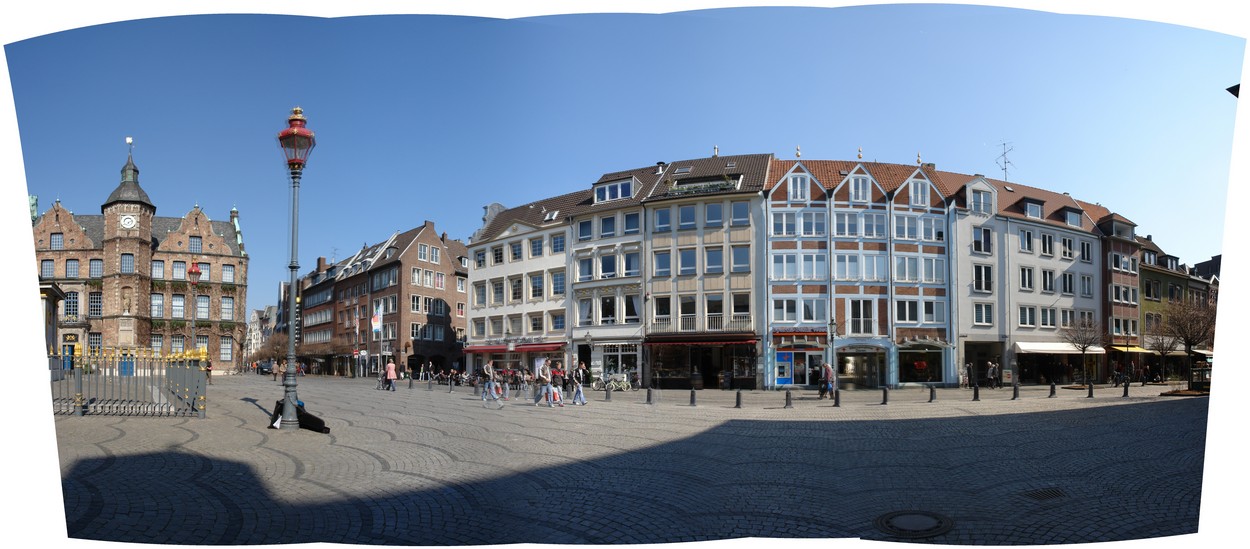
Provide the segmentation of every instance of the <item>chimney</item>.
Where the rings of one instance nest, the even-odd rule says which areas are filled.
[[[661,175],[663,174],[666,163],[662,161],[656,163],[657,167],[655,175]]]
[[[327,266],[326,263],[326,258],[323,256],[319,256],[317,259],[316,268],[315,272],[321,273],[325,271]]]
[[[1146,240],[1152,242],[1152,235],[1148,235],[1150,234],[1146,235]]]
[[[444,231],[441,235],[441,240],[445,243],[447,240],[447,233],[445,232]]]

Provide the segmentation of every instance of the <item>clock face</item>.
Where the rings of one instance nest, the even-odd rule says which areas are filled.
[[[123,228],[129,229],[134,228],[137,224],[137,220],[134,216],[130,215],[125,215],[120,218],[120,223]]]

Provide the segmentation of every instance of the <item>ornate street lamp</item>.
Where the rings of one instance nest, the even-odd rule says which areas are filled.
[[[195,328],[198,317],[198,306],[197,287],[202,275],[202,271],[198,267],[198,262],[192,261],[190,268],[187,272],[192,288],[192,310],[193,308],[191,323],[191,350],[198,353],[198,347]]]
[[[289,127],[279,132],[277,137],[284,154],[290,176],[292,193],[291,210],[291,242],[290,275],[288,297],[288,338],[287,369],[284,376],[284,403],[280,429],[298,429],[299,425],[296,410],[298,400],[296,390],[296,375],[295,340],[293,330],[296,305],[295,291],[297,282],[298,263],[297,259],[298,239],[298,195],[301,176],[308,157],[315,144],[315,134],[306,127],[306,121],[301,108],[296,106],[288,119]]]

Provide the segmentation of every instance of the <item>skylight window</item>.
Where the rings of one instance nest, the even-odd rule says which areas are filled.
[[[544,217],[544,221],[551,221],[555,220],[558,215],[559,211],[557,210],[553,210],[546,213]]]
[[[681,175],[688,174],[692,171],[692,167],[688,166],[684,167],[675,168],[674,175]]]

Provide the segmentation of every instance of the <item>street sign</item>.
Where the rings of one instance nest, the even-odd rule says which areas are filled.
[[[369,354],[367,350],[361,350],[360,352],[359,350],[359,355],[367,357]]]
[[[353,350],[353,357],[359,357],[360,353],[360,351],[358,350]]]

